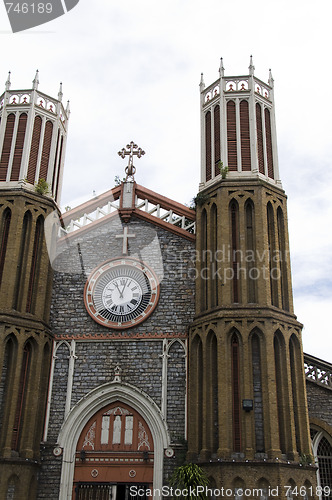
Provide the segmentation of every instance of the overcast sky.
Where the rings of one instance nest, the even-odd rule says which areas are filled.
[[[331,119],[332,109],[330,91],[332,85],[330,0],[265,0],[260,2],[213,0],[206,2],[194,0],[129,0],[122,2],[107,0],[80,0],[79,4],[67,14],[42,26],[12,35],[4,6],[0,4],[1,77],[4,85],[8,71],[12,71],[12,88],[30,88],[37,68],[40,73],[39,90],[56,97],[62,80],[64,101],[69,99],[71,111],[61,206],[73,206],[114,186],[115,175],[123,176],[125,162],[116,153],[132,139],[146,151],[146,155],[136,162],[138,183],[183,203],[189,203],[198,190],[200,165],[199,84],[201,71],[207,86],[218,78],[219,58],[224,57],[225,75],[243,75],[248,73],[249,59],[253,54],[256,76],[267,82],[270,67],[274,76],[279,158],[282,182],[289,199],[288,207],[295,308],[299,321],[304,322],[303,339],[304,351],[332,362],[332,332],[329,314],[332,308],[332,245],[331,222],[332,218]]]

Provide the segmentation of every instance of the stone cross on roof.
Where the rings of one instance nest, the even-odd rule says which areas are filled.
[[[134,174],[136,173],[136,169],[134,165],[133,164],[133,158],[135,154],[138,158],[140,158],[146,153],[132,141],[126,146],[127,149],[123,148],[118,153],[118,155],[125,159],[125,156],[129,156],[128,165],[125,170],[126,176],[126,182],[130,177],[133,181],[134,179]]]

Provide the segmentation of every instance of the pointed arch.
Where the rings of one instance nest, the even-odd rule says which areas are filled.
[[[299,364],[299,360],[302,360],[301,347],[297,338],[295,334],[292,334],[289,341],[290,364],[292,395],[295,428],[296,446],[298,452],[301,453],[301,442],[300,435],[301,423],[301,419],[300,415],[302,410],[301,409],[301,404],[299,390],[299,382],[298,380],[299,374],[302,375],[302,368]],[[300,378],[302,381],[302,376]]]
[[[3,356],[0,384],[0,445],[2,446],[5,440],[7,431],[7,424],[8,414],[10,410],[10,405],[12,397],[13,385],[14,381],[15,367],[17,356],[18,343],[14,334],[9,334],[5,340],[3,345],[4,349],[4,358]]]
[[[129,384],[122,382],[120,383],[113,382],[103,385],[91,391],[73,407],[62,427],[58,439],[58,444],[63,450],[63,457],[59,500],[67,500],[69,493],[72,489],[75,462],[73,460],[78,440],[85,425],[94,414],[108,404],[118,401],[128,405],[142,415],[149,427],[153,438],[155,454],[154,462],[153,483],[154,488],[162,488],[163,480],[163,455],[164,449],[168,447],[170,443],[167,427],[158,407],[150,397],[142,391]]]
[[[286,351],[284,339],[280,331],[277,331],[274,336],[274,350],[275,368],[276,390],[277,408],[279,432],[279,437],[280,449],[282,453],[286,453],[286,425],[287,425],[285,416],[286,406],[285,404],[286,394],[285,382],[284,377],[286,373]]]
[[[35,301],[36,301],[35,293],[38,283],[42,249],[44,232],[44,219],[41,214],[36,221],[35,232],[33,247],[32,259],[31,263],[27,297],[26,308],[26,312],[34,312]]]
[[[272,305],[278,307],[279,303],[278,298],[278,286],[279,270],[276,266],[275,260],[276,256],[276,243],[275,238],[276,234],[275,232],[274,211],[271,203],[269,202],[267,205],[267,216],[268,236],[269,258],[269,272],[270,280],[271,302]]]
[[[15,122],[15,113],[10,113],[7,118],[6,127],[3,141],[2,152],[0,162],[0,181],[6,181],[7,177],[7,171],[9,163],[11,149]]]
[[[240,344],[238,332],[234,331],[231,337],[231,369],[232,391],[232,404],[233,412],[232,410],[233,422],[232,428],[233,430],[233,449],[236,453],[241,451],[241,411],[240,374]]]
[[[210,286],[211,308],[218,306],[218,263],[217,259],[218,241],[218,216],[217,207],[215,203],[213,203],[210,213],[210,228],[211,226],[210,235],[210,242],[211,256],[210,263],[211,261],[210,278]]]
[[[265,122],[266,145],[267,161],[268,178],[274,179],[274,174],[273,155],[272,138],[271,123],[270,112],[268,108],[265,108],[264,112]]]
[[[32,217],[31,213],[28,209],[24,215],[22,226],[21,235],[21,239],[18,260],[18,264],[16,274],[14,293],[13,308],[17,310],[21,310],[22,306],[23,299],[25,278],[26,274],[24,271],[27,267],[27,263],[29,250],[29,242],[31,234],[32,222]]]
[[[256,102],[256,119],[257,139],[257,143],[258,163],[259,171],[261,174],[265,174],[264,159],[264,145],[263,138],[262,117],[262,108],[260,104]]]
[[[264,421],[263,391],[262,386],[262,373],[261,350],[261,332],[255,329],[252,334],[250,340],[251,344],[252,364],[253,395],[254,399],[254,409],[255,431],[256,452],[261,453],[265,451]]]
[[[220,131],[220,107],[221,106],[217,105],[214,108],[214,158],[215,166],[216,168],[218,164],[221,159],[221,152]],[[216,176],[219,172],[215,167],[215,174]]]
[[[1,232],[0,239],[1,237],[0,244],[0,286],[2,282],[2,278],[4,267],[7,249],[8,239],[11,220],[11,210],[7,207],[4,211],[2,215]]]
[[[18,181],[19,177],[23,152],[24,143],[27,121],[27,113],[22,113],[19,118],[16,141],[14,154],[10,180],[13,181]]]
[[[207,357],[206,361],[208,386],[208,393],[207,416],[209,420],[207,427],[209,434],[208,438],[209,448],[213,454],[216,453],[219,447],[219,418],[218,405],[219,407],[218,395],[219,391],[218,386],[219,373],[218,352],[218,344],[216,335],[214,331],[210,330],[207,336],[206,345],[207,349],[206,350]]]
[[[201,214],[201,269],[200,276],[201,288],[200,286],[201,294],[201,311],[207,310],[208,306],[208,278],[207,274],[208,264],[208,251],[207,247],[208,243],[208,235],[207,212],[204,207]]]
[[[240,297],[240,279],[239,272],[241,260],[241,256],[239,234],[239,207],[238,202],[234,199],[232,199],[229,205],[230,221],[231,234],[230,235],[231,240],[230,243],[231,249],[232,271],[232,302],[237,303],[241,302]]]
[[[285,227],[284,220],[284,215],[281,207],[278,207],[277,212],[278,243],[279,247],[280,269],[281,298],[282,302],[282,306],[284,310],[289,311],[289,298],[287,264],[286,241]]]
[[[245,204],[245,233],[246,249],[247,293],[247,299],[249,303],[257,303],[257,285],[258,271],[256,268],[255,238],[255,217],[254,204],[252,200],[248,199]]]
[[[197,453],[199,454],[202,448],[202,432],[203,410],[203,348],[202,341],[199,335],[196,334],[191,344],[190,353],[190,374],[191,372],[190,380],[191,384],[190,387],[191,399],[193,403],[190,408],[194,408],[194,415],[190,415],[190,419],[194,422],[193,431],[195,445],[194,447]]]
[[[31,142],[31,146],[28,166],[27,179],[28,183],[33,184],[36,182],[36,175],[38,156],[40,143],[40,139],[42,126],[42,117],[38,115],[35,117],[33,131]]]

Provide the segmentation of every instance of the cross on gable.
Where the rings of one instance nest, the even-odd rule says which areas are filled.
[[[134,165],[133,164],[133,157],[136,156],[139,158],[145,154],[145,152],[132,141],[126,146],[127,149],[123,148],[118,153],[118,155],[125,159],[125,156],[129,156],[128,163],[128,165],[125,170],[126,176],[126,180],[127,182],[129,176],[133,179],[134,179],[134,174],[136,173],[136,169]]]
[[[128,238],[133,238],[137,236],[134,234],[129,234],[128,231],[129,231],[128,226],[125,225],[123,228],[123,234],[121,235],[116,235],[116,238],[123,238],[123,242],[122,253],[123,255],[127,255],[128,253]]]

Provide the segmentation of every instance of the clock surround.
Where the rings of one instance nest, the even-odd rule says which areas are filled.
[[[96,322],[108,328],[123,330],[137,325],[146,320],[154,310],[159,300],[160,288],[158,279],[154,271],[141,261],[131,258],[124,257],[106,261],[92,271],[86,283],[84,290],[84,302],[88,313]]]

